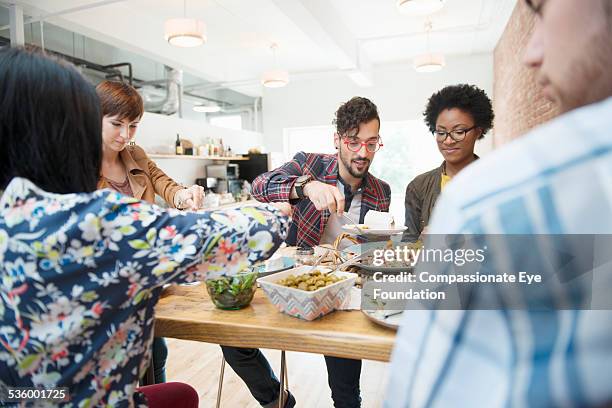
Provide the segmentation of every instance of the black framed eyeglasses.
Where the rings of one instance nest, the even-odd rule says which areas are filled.
[[[377,140],[371,140],[364,142],[362,142],[357,139],[349,137],[343,137],[343,143],[347,146],[348,150],[355,153],[360,151],[363,146],[365,146],[367,152],[373,153],[378,151],[383,145],[380,135]]]
[[[471,126],[473,127],[462,129],[456,129],[449,132],[442,130],[434,130],[433,134],[438,142],[443,142],[450,136],[453,141],[459,142],[465,139],[466,134],[478,126]]]

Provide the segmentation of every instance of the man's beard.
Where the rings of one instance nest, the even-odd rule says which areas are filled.
[[[592,103],[600,101],[612,95],[612,77],[609,71],[609,67],[612,62],[612,36],[610,32],[602,33],[591,40],[584,50],[583,58],[577,59],[571,68],[571,76],[573,78],[573,85],[567,93],[558,95],[559,100],[558,103],[562,112],[566,112]]]
[[[370,160],[365,158],[361,159],[356,159],[350,160],[346,158],[341,154],[340,153],[340,157],[341,161],[349,173],[352,177],[359,178],[361,179],[365,177],[369,169],[370,161]],[[351,168],[352,161],[361,161],[361,160],[365,161],[367,165],[364,169],[360,172]]]

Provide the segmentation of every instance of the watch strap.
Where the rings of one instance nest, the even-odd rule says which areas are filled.
[[[306,175],[298,178],[295,184],[295,189],[299,199],[303,199],[305,198],[304,191],[304,186],[309,182],[313,180],[312,176],[308,175]]]

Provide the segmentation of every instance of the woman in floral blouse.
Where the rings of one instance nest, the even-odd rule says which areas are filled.
[[[288,220],[273,207],[263,206],[208,213],[182,213],[173,209],[165,210],[109,190],[95,191],[101,162],[100,108],[94,89],[69,65],[39,54],[13,48],[0,51],[0,188],[4,190],[0,199],[0,391],[7,387],[68,388],[69,399],[62,404],[79,407],[190,406],[181,401],[156,400],[173,383],[136,388],[149,360],[154,316],[153,309],[164,283],[177,283],[235,273],[253,262],[266,258],[277,248],[287,231]]]

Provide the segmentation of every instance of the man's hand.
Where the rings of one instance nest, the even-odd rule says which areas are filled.
[[[331,185],[317,181],[311,181],[303,187],[304,195],[312,201],[318,211],[321,211],[327,209],[332,213],[336,212],[341,215],[344,212],[345,200],[344,196],[336,186]]]

